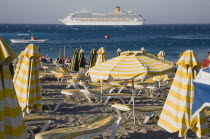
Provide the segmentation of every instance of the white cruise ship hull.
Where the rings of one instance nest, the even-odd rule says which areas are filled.
[[[45,43],[47,40],[48,39],[36,40],[22,39],[11,39],[9,40],[13,43]]]
[[[126,25],[143,25],[144,21],[140,14],[136,14],[131,12],[122,12],[120,11],[120,7],[116,7],[115,12],[113,13],[108,14],[96,13],[91,10],[88,10],[84,9],[80,11],[72,13],[68,16],[62,19],[59,20],[66,25],[115,25],[121,25],[119,26]]]
[[[96,21],[74,21],[62,20],[63,19],[59,20],[66,25],[143,25],[144,21],[134,22],[119,22],[121,21],[114,22],[110,22],[106,21],[102,22]]]

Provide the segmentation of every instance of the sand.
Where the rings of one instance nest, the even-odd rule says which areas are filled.
[[[116,99],[111,99],[107,105],[105,105],[94,103],[90,103],[81,95],[75,96],[68,99],[65,95],[61,94],[60,91],[66,87],[67,83],[66,81],[59,83],[54,79],[48,78],[41,81],[43,97],[48,97],[63,98],[65,103],[61,105],[58,111],[54,112],[54,111],[47,110],[46,106],[43,107],[43,113],[32,113],[34,114],[52,116],[56,118],[56,122],[50,125],[50,128],[46,129],[48,130],[65,127],[68,127],[80,125],[84,123],[88,120],[95,116],[100,115],[103,113],[111,113],[117,115],[116,111],[111,106],[111,104],[116,103],[122,103]],[[123,139],[123,138],[140,139],[174,139],[178,138],[178,133],[170,133],[166,131],[157,125],[158,119],[158,115],[150,119],[147,124],[139,125],[137,121],[134,127],[133,118],[127,119],[128,113],[123,113],[123,118],[118,129],[117,133],[116,138]],[[138,97],[135,100],[136,106],[142,106],[140,107],[149,106],[163,106],[165,100],[167,95],[167,91],[162,93],[160,97],[154,99],[148,98],[144,92]],[[189,132],[188,135],[189,138],[196,138],[196,136],[193,132]],[[137,114],[142,123],[145,117],[144,115]],[[111,132],[109,131],[103,134],[105,138],[108,138]],[[34,126],[35,132],[38,132],[38,127]],[[168,90],[170,85],[166,86],[168,87],[164,87],[164,90]],[[100,138],[99,136],[95,138]]]

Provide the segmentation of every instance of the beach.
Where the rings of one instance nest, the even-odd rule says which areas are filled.
[[[209,16],[210,10],[210,0],[199,1],[195,0],[158,1],[138,0],[108,0],[104,1],[94,0],[64,0],[60,1],[44,0],[39,1],[21,0],[17,2],[9,0],[2,0],[0,8],[0,139],[199,139],[210,139],[210,20]]]
[[[42,89],[42,93],[43,97],[63,98],[64,102],[56,112],[48,110],[46,106],[43,106],[43,112],[37,113],[31,113],[37,115],[51,116],[57,119],[56,120],[55,123],[50,125],[50,127],[46,130],[58,129],[56,128],[72,127],[86,123],[87,121],[96,116],[103,114],[113,114],[117,116],[115,109],[111,107],[112,104],[117,103],[123,103],[116,99],[111,99],[107,105],[99,104],[95,103],[89,103],[86,98],[82,95],[73,96],[69,98],[61,93],[61,89],[65,89],[68,82],[64,81],[59,84],[55,78],[48,78],[41,80]],[[137,121],[134,127],[133,117],[127,120],[128,112],[123,113],[123,119],[121,120],[119,128],[118,127],[116,138],[122,139],[126,138],[135,139],[160,139],[158,138],[165,139],[178,139],[178,133],[170,133],[164,130],[164,129],[157,125],[159,113],[154,117],[149,120],[148,123],[140,125]],[[145,92],[142,92],[142,94],[135,98],[135,103],[136,107],[141,107],[145,108],[146,107],[163,106],[168,93],[167,92],[161,93],[160,97],[156,98],[148,98]],[[192,132],[188,132],[188,138],[196,138],[196,135]],[[146,115],[137,114],[137,115],[142,123]],[[103,134],[105,138],[109,137],[112,132],[108,131]],[[170,84],[164,87],[163,85],[164,90],[169,90]],[[38,132],[37,126],[33,126],[34,130]],[[100,138],[99,136],[94,138]],[[128,100],[125,99],[126,103]],[[73,89],[73,87],[70,88]]]
[[[42,111],[37,111],[32,109],[30,114],[25,113],[28,116],[33,115],[51,117],[56,118],[55,123],[51,123],[47,131],[55,129],[73,127],[85,124],[86,122],[95,117],[104,114],[110,114],[119,117],[119,113],[111,106],[116,103],[122,104],[119,98],[111,98],[105,105],[96,101],[92,98],[93,103],[90,103],[81,92],[76,95],[71,96],[62,94],[62,90],[66,88],[69,83],[66,81],[69,79],[76,84],[79,84],[79,88],[89,90],[77,82],[81,80],[85,83],[91,82],[95,78],[104,82],[118,89],[111,93],[117,94],[119,90],[119,86],[124,86],[120,93],[126,93],[129,97],[123,99],[126,104],[131,100],[132,88],[127,83],[135,80],[144,86],[141,93],[134,97],[135,103],[135,107],[145,111],[158,107],[163,108],[170,89],[177,94],[181,92],[187,93],[191,92],[187,89],[189,84],[185,84],[186,80],[190,79],[190,84],[196,76],[196,70],[193,78],[183,75],[183,71],[179,71],[178,76],[175,82],[175,89],[171,88],[172,82],[175,78],[175,68],[183,66],[183,70],[189,71],[184,68],[193,65],[192,70],[196,69],[200,69],[200,62],[206,59],[210,44],[209,37],[210,25],[148,25],[128,27],[116,27],[114,26],[110,27],[80,26],[76,27],[59,25],[19,25],[1,24],[0,29],[3,30],[0,35],[2,35],[17,55],[27,47],[31,50],[33,49],[31,58],[35,58],[36,63],[33,70],[38,72],[31,74],[38,79],[30,82],[39,87],[39,78],[41,83],[41,92],[37,89],[37,94],[39,94],[39,104],[43,103],[40,96],[44,98],[58,98],[64,101],[57,111],[49,110],[47,106],[43,105]],[[175,139],[179,137],[178,132],[174,133],[170,133],[157,124],[162,110],[148,118],[148,122],[143,123],[147,115],[136,112],[136,115],[140,121],[136,120],[135,125],[132,115],[128,120],[127,118],[130,112],[122,112],[122,119],[116,134],[116,138],[122,139],[127,138],[136,139],[140,138],[145,139],[163,138],[164,139]],[[11,43],[10,39],[15,37],[19,34],[27,32],[29,30],[39,38],[48,40],[43,43],[31,44]],[[91,60],[90,53],[92,49],[95,49],[95,61],[100,67],[94,66],[89,70],[88,77],[85,75],[88,66],[90,66]],[[29,84],[23,84],[23,79],[19,79],[13,83],[17,85],[16,93],[20,83],[24,89]],[[198,138],[194,132],[190,131],[187,134],[187,138]],[[39,133],[40,126],[35,125],[31,126],[35,134]],[[26,68],[24,64],[20,72],[20,76],[15,77],[21,78]],[[106,138],[110,138],[111,130],[102,134]],[[115,85],[111,84],[111,81],[128,81]],[[156,82],[150,83],[143,83],[146,79],[151,79]],[[165,83],[160,84],[152,78],[157,75],[158,80]],[[148,95],[148,91],[153,90],[156,97]],[[18,58],[25,55],[28,56],[27,51],[19,57],[14,60],[17,65]],[[64,65],[64,57],[69,59],[68,64]],[[94,91],[102,94],[103,88],[107,87],[102,85],[102,91]],[[184,51],[194,54],[183,55]],[[179,99],[180,95],[176,95],[179,97],[174,99],[183,101],[185,99]],[[187,56],[195,56],[192,61],[187,61],[192,59]],[[73,85],[69,89],[79,89]],[[116,51],[121,50],[121,55]],[[104,35],[110,36],[104,39]],[[177,62],[181,57],[181,63]],[[180,84],[176,84],[180,78]],[[175,101],[173,105],[179,105]],[[29,139],[33,137],[29,133]],[[209,136],[203,136],[203,138],[209,138]],[[51,63],[58,58],[57,62]],[[186,86],[182,87],[183,81]],[[186,65],[182,63],[186,60]],[[28,108],[23,108],[25,112]],[[137,86],[135,89],[140,90]],[[194,64],[187,64],[191,62]]]

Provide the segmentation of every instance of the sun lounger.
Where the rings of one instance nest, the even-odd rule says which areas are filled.
[[[62,89],[61,92],[61,94],[63,94],[69,97],[71,96],[75,96],[81,94],[83,94],[88,101],[90,102],[88,103],[92,103],[91,97],[86,93],[82,93],[84,92],[80,91],[84,89]]]
[[[97,98],[97,97],[102,98],[104,98],[105,99],[103,103],[105,105],[109,100],[109,99],[113,98],[120,99],[122,102],[123,103],[125,104],[124,100],[121,98],[131,98],[132,94],[124,93],[109,93],[113,91],[111,90],[115,88],[111,87],[103,87],[103,93],[101,93],[101,88],[99,87],[97,88],[89,89],[85,89],[79,90],[84,94],[91,94],[94,99],[95,99],[97,103],[101,103],[100,102]],[[108,93],[105,93],[106,92]]]
[[[55,123],[55,121],[56,119],[52,117],[46,116],[29,115],[28,115],[25,115],[24,120],[27,130],[30,132],[33,138],[35,137],[35,135],[34,131],[33,131],[31,126],[34,125],[41,125],[42,127],[40,131],[39,132],[39,133],[43,132],[48,128],[51,123]]]
[[[119,99],[124,103],[125,103],[123,99],[121,98],[131,98],[131,94],[125,93],[120,93],[118,90],[118,93],[113,93],[113,90],[117,88],[115,87],[119,87],[121,88],[126,86],[122,85],[114,85],[114,86],[107,83],[103,83],[102,86],[103,87],[99,87],[102,85],[99,83],[93,83],[77,82],[80,85],[84,87],[84,89],[80,89],[76,87],[78,89],[65,89],[61,90],[61,94],[69,95],[70,96],[78,94],[82,94],[81,93],[87,98],[90,103],[92,103],[94,102],[90,99],[93,98],[94,98],[97,103],[99,103],[99,101],[97,97],[103,98],[105,99],[103,103],[104,105],[108,102],[110,98],[115,98]]]
[[[44,78],[49,77],[53,77],[55,76],[51,73],[47,72],[40,72],[39,75],[40,76]]]
[[[65,79],[67,80],[72,78],[71,75],[72,74],[65,74],[61,72],[56,70],[51,70],[53,71],[50,71],[54,76],[55,77],[57,78],[58,82],[61,82]],[[60,80],[61,78],[61,81]]]
[[[101,87],[102,84],[102,87],[109,86],[113,86],[109,83],[101,83],[103,84],[99,83],[93,83],[81,82],[81,81],[76,83],[80,84],[79,85],[86,89],[92,88]]]
[[[103,98],[105,99],[103,103],[104,105],[112,98],[120,99],[122,102],[123,103],[125,104],[124,100],[121,98],[131,98],[132,94],[125,93],[121,93],[121,92],[125,87],[126,89],[126,85],[122,85],[116,82],[115,83],[114,85],[112,81],[112,84],[107,83],[103,83],[102,85],[102,89],[99,85],[100,83],[97,84],[93,83],[88,83],[80,82],[80,85],[84,87],[86,89],[81,90],[79,90],[85,94],[90,94],[97,102],[98,103],[99,103],[99,99],[98,101],[97,97]],[[113,93],[116,88],[118,88],[119,89],[117,93]],[[88,88],[90,87],[93,86],[97,88]]]
[[[46,105],[47,105],[47,106],[49,109],[50,110],[57,111],[60,106],[63,102],[63,98],[42,98],[42,102]],[[51,107],[49,105],[50,104],[55,104],[55,106],[52,110]]]
[[[50,70],[51,69],[47,66],[41,65],[41,66],[44,70],[46,72]]]
[[[141,114],[145,115],[145,118],[143,122],[144,124],[148,122],[149,119],[153,116],[155,115],[153,114],[159,114],[162,110],[162,106],[145,106],[141,108],[137,107],[135,107],[135,113],[137,114]],[[113,104],[115,105],[111,105],[111,107],[115,108],[116,111],[121,118],[122,116],[122,115],[120,111],[123,111],[130,112],[130,113],[127,119],[131,116],[133,110],[132,108],[134,107],[130,106],[129,106],[121,104]],[[141,123],[137,116],[136,117],[137,119],[140,125],[141,125]]]
[[[72,85],[74,88],[75,89],[79,89],[78,82],[84,81],[88,81],[89,83],[90,80],[91,79],[83,74],[71,74],[71,78],[73,79],[69,79],[67,80],[68,84],[66,88],[70,88]]]
[[[72,85],[74,88],[75,89],[79,89],[79,86],[77,85],[78,81],[74,79],[69,79],[67,80],[68,86],[67,84],[66,88],[70,88]]]
[[[154,86],[147,86],[146,89],[147,89],[146,93],[147,91],[147,96],[151,98],[158,98],[163,91],[162,89]]]
[[[110,129],[112,129],[112,133],[111,134],[110,139],[114,139],[117,131],[121,118],[122,117],[118,118],[112,115],[109,115],[105,114],[107,115],[102,115],[92,119],[92,120],[82,125],[77,126],[73,127],[65,128],[60,128],[44,132],[36,134],[35,139],[61,139],[80,138],[89,138],[101,135],[101,137],[103,133]]]
[[[60,71],[65,74],[70,74],[71,73],[70,70],[67,69],[67,67],[60,67]]]
[[[39,75],[39,79],[42,80],[40,79],[45,79],[46,75]]]
[[[136,94],[138,95],[143,91],[141,90],[145,90],[145,88],[142,84],[141,86],[141,83],[137,83],[139,82],[135,83],[134,82],[134,86],[135,90],[139,90],[140,91]],[[132,83],[127,83],[128,88],[129,87],[132,87]]]

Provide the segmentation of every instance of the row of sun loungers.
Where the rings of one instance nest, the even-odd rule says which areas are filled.
[[[40,118],[41,124],[45,123],[39,134],[36,134],[35,139],[50,139],[57,138],[55,139],[64,138],[89,138],[94,136],[103,135],[101,134],[109,129],[113,129],[110,138],[114,138],[120,121],[122,118],[121,110],[122,111],[130,112],[128,119],[132,113],[132,107],[125,104],[131,104],[132,100],[132,96],[131,92],[127,91],[129,87],[133,87],[132,86],[131,82],[127,81],[125,82],[113,81],[109,83],[89,83],[91,79],[83,74],[77,73],[71,73],[64,68],[61,68],[61,70],[55,70],[50,73],[44,73],[40,74],[40,78],[43,79],[47,76],[53,76],[57,78],[59,82],[66,80],[68,84],[66,88],[61,90],[61,94],[63,94],[69,97],[75,97],[82,94],[90,103],[96,102],[101,104],[101,98],[103,104],[106,105],[111,98],[122,100],[120,101],[124,104],[115,104],[111,106],[116,109],[117,117],[112,115],[103,115],[94,118],[90,121],[82,125],[75,127],[64,128],[56,129],[48,131],[45,131],[49,124],[56,121],[51,117]],[[143,82],[136,81],[134,85],[135,89],[139,91],[134,95],[138,96],[142,92],[146,90],[148,97],[154,98],[154,92],[157,92],[156,97],[160,96],[162,91],[160,88],[153,86],[157,81],[155,81],[151,78]],[[43,98],[43,103],[51,110],[57,111],[60,106],[63,102],[63,98]],[[150,118],[156,114],[160,113],[162,107],[157,108],[149,109],[135,108],[135,112],[141,114],[146,115],[143,123],[147,123]],[[29,131],[33,136],[35,135],[30,128],[29,124],[36,124],[36,121],[26,119],[27,127]],[[54,108],[50,108],[49,104],[54,103],[56,104]],[[129,102],[125,103],[125,97]],[[75,89],[69,89],[73,87]],[[137,118],[138,122],[140,120]]]

